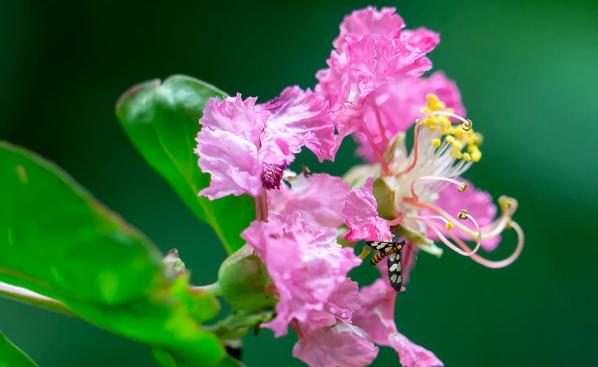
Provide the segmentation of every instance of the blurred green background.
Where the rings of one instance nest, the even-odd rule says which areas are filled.
[[[201,78],[231,93],[238,91],[267,100],[287,85],[314,86],[314,72],[324,66],[343,15],[367,5],[396,5],[409,27],[426,26],[441,33],[442,43],[431,55],[435,67],[458,82],[467,111],[485,137],[484,160],[467,174],[478,185],[497,196],[504,193],[519,198],[521,207],[515,218],[526,230],[527,242],[520,260],[505,270],[489,270],[450,252],[440,259],[421,254],[407,292],[398,296],[397,319],[400,330],[416,342],[434,351],[449,366],[598,366],[598,298],[595,273],[598,249],[592,230],[598,227],[593,209],[598,202],[598,3],[594,1],[462,1],[430,0],[383,2],[347,1],[246,2],[89,0],[85,1],[0,1],[0,137],[38,152],[63,167],[107,205],[148,234],[165,250],[177,246],[198,284],[212,282],[225,255],[208,226],[197,222],[164,182],[145,163],[126,138],[114,115],[114,104],[119,95],[134,82],[181,73]],[[0,299],[0,329],[43,366],[155,366],[145,347],[72,319]],[[294,338],[275,339],[266,331],[245,341],[244,360],[249,366],[303,366],[290,356]],[[355,162],[352,143],[345,145],[334,166],[317,167],[307,154],[304,159],[313,169],[341,174]],[[374,366],[399,365],[395,353],[384,348]],[[514,236],[507,234],[497,257],[507,254],[514,244]],[[371,269],[359,270],[359,277],[372,278]]]

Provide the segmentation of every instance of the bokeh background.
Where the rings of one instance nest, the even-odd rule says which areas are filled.
[[[508,269],[489,270],[448,251],[442,259],[420,254],[408,291],[397,298],[397,320],[400,330],[416,342],[434,351],[449,366],[598,366],[598,293],[596,271],[598,248],[594,235],[598,225],[594,210],[598,201],[598,3],[594,1],[479,1],[420,0],[387,2],[343,1],[126,1],[106,0],[68,1],[4,1],[0,2],[0,138],[28,147],[59,164],[106,204],[149,235],[163,249],[178,247],[197,284],[212,282],[225,255],[209,227],[198,222],[128,142],[114,115],[114,102],[131,84],[180,72],[201,78],[227,91],[269,99],[287,85],[314,86],[314,72],[324,66],[343,15],[368,4],[397,6],[409,27],[426,26],[441,33],[442,43],[431,55],[435,67],[457,81],[470,116],[485,136],[483,163],[471,169],[467,176],[494,195],[509,194],[521,200],[516,219],[526,230],[527,242],[522,257]],[[43,366],[155,366],[146,347],[110,334],[79,321],[0,299],[0,329]],[[291,357],[294,336],[274,340],[267,331],[245,340],[244,361],[250,366],[303,366]],[[316,166],[307,154],[302,159],[315,171],[326,170],[340,175],[355,162],[352,143],[345,145],[335,165]],[[374,366],[398,366],[396,354],[384,348]],[[507,235],[497,258],[508,253],[513,246],[514,236]],[[365,269],[357,276],[372,277]]]

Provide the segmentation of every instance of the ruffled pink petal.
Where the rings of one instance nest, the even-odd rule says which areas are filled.
[[[198,144],[196,152],[199,156],[199,166],[203,172],[211,173],[211,184],[199,193],[213,200],[224,196],[248,194],[254,196],[258,196],[262,185],[260,178],[261,166],[257,159],[258,152],[256,146],[249,142],[230,132],[222,130],[212,130],[208,128],[203,128],[197,138]]]
[[[308,89],[304,91],[296,86],[285,88],[278,97],[260,106],[264,110],[270,113],[266,128],[261,137],[261,144],[260,155],[263,161],[272,164],[288,164],[294,160],[294,156],[305,146],[314,152],[320,161],[333,158],[331,151],[335,143],[334,126],[329,116],[328,103],[324,97]]]
[[[434,205],[443,209],[455,217],[461,209],[466,209],[475,219],[481,227],[490,224],[496,217],[497,209],[492,200],[492,196],[487,192],[478,190],[472,185],[468,183],[468,189],[463,192],[458,192],[454,186],[447,187],[439,193],[439,197],[434,203]],[[501,240],[500,236],[482,240],[481,247],[487,251],[493,251]],[[462,239],[468,240],[471,238],[457,229],[451,230]],[[475,228],[470,221],[469,220],[461,223],[475,230]],[[439,226],[442,231],[446,233],[445,226]],[[431,231],[430,233],[433,239],[435,237]]]
[[[343,209],[342,213],[349,230],[344,236],[347,241],[354,242],[361,240],[372,241],[392,241],[392,236],[389,226],[385,220],[378,216],[376,199],[373,194],[373,177],[369,177],[366,181],[363,187],[354,189],[349,195]]]
[[[366,98],[363,108],[363,121],[372,138],[376,147],[380,152],[384,152],[385,148],[383,144],[384,140],[391,141],[398,133],[407,131],[421,115],[421,108],[426,105],[426,95],[431,93],[435,94],[450,108],[454,109],[455,113],[464,116],[465,112],[459,91],[455,83],[447,78],[442,72],[436,72],[428,78],[402,77],[394,79],[378,88]],[[363,134],[355,134],[354,137],[358,144],[357,154],[371,162],[377,162],[371,143]]]
[[[395,8],[384,7],[379,11],[373,7],[368,7],[364,9],[357,10],[346,16],[340,26],[340,35],[334,40],[333,45],[338,49],[342,48],[344,37],[349,34],[360,35],[376,35],[390,39],[398,38],[401,31],[405,26],[403,19],[397,14]]]
[[[306,334],[295,344],[293,351],[293,356],[301,360],[312,367],[360,367],[370,365],[376,357],[378,353],[378,349],[367,337],[363,331],[352,325],[343,323],[339,323],[333,327],[325,328],[321,328]]]
[[[347,279],[336,289],[330,297],[326,306],[326,311],[335,317],[336,319],[346,323],[351,323],[353,313],[360,307],[361,298],[358,287],[358,284],[354,281]]]
[[[369,95],[389,81],[398,78],[409,76],[419,77],[433,66],[426,56],[439,42],[438,34],[423,28],[412,30],[400,30],[405,25],[401,18],[395,13],[393,8],[385,8],[378,12],[372,7],[352,13],[346,18],[341,27],[341,33],[335,41],[335,49],[327,60],[328,68],[317,73],[318,84],[315,89],[327,98],[330,103],[336,128],[339,132],[336,146],[338,146],[344,137],[354,132],[361,131],[364,118],[360,114],[362,105]]]
[[[258,157],[258,150],[261,133],[264,127],[264,122],[267,118],[268,114],[255,106],[255,98],[243,100],[239,94],[234,97],[225,98],[221,103],[215,98],[211,98],[207,103],[200,121],[202,128],[196,139],[198,144],[195,151],[199,158],[198,164],[202,171],[211,174],[211,182],[209,187],[199,193],[211,199],[219,198],[228,195],[236,195],[249,194],[256,197],[261,189],[260,178],[262,167]]]
[[[434,367],[443,366],[442,362],[431,352],[415,344],[398,332],[394,320],[394,311],[396,295],[394,291],[389,285],[387,279],[379,279],[371,285],[363,288],[360,292],[362,305],[353,315],[353,324],[363,329],[371,340],[377,344],[384,346],[390,346],[398,353],[401,364],[405,367]]]
[[[208,100],[204,109],[200,122],[202,129],[218,130],[231,132],[240,138],[258,146],[260,140],[260,136],[265,126],[265,122],[269,115],[256,106],[256,98],[251,97],[243,100],[239,93],[234,97],[228,97],[221,101],[214,97]]]
[[[401,365],[404,367],[443,367],[444,365],[436,356],[434,353],[412,342],[403,335],[399,333],[395,333],[390,336],[390,346],[397,351]]]
[[[256,221],[241,235],[256,251],[262,259],[279,295],[279,299],[276,309],[276,318],[263,326],[273,329],[276,336],[286,335],[288,323],[295,319],[308,327],[320,327],[323,321],[329,325],[335,321],[332,317],[322,317],[322,313],[328,313],[327,305],[332,295],[347,279],[347,275],[350,270],[361,263],[350,248],[342,248],[336,241],[337,233],[335,229],[320,227],[311,227],[304,221],[299,213],[286,215],[272,214],[267,222]]]
[[[350,191],[349,184],[339,178],[326,174],[314,174],[308,177],[302,175],[297,177],[290,188],[285,185],[279,190],[270,192],[269,196],[270,212],[290,214],[296,212],[300,213],[303,219],[311,226],[321,226],[334,228],[338,228],[344,221],[342,214],[343,205]]]
[[[364,287],[360,290],[361,300],[361,307],[353,313],[352,320],[353,324],[363,329],[368,335],[374,343],[387,346],[390,345],[389,336],[397,332],[394,320],[394,312],[396,293],[391,287],[387,279],[378,279],[371,285]]]

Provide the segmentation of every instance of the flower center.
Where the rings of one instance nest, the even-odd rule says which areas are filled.
[[[267,190],[280,189],[283,176],[283,172],[286,167],[286,164],[279,165],[275,164],[264,163],[263,167],[262,176],[261,178],[263,187]]]

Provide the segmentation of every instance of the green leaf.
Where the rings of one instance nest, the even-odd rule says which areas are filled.
[[[200,128],[199,119],[206,101],[212,97],[225,97],[225,93],[202,81],[185,76],[172,76],[161,84],[159,80],[150,81],[134,86],[122,95],[116,106],[116,113],[126,133],[146,160],[171,186],[198,218],[208,223],[215,231],[229,254],[243,245],[244,241],[239,236],[254,217],[254,205],[252,199],[246,196],[238,197],[231,196],[213,201],[198,196],[198,192],[209,185],[209,174],[202,173],[197,164],[197,157],[194,152],[195,139]]]
[[[31,290],[64,303],[72,313],[100,327],[165,350],[179,360],[184,360],[190,367],[214,364],[224,357],[224,349],[215,335],[202,328],[198,323],[211,319],[219,312],[219,305],[212,295],[205,292],[192,291],[189,286],[187,276],[174,277],[162,262],[162,255],[149,239],[99,203],[67,175],[54,165],[23,149],[0,142],[0,203],[0,281]]]
[[[37,365],[33,360],[17,347],[13,344],[0,332],[0,367],[36,367]]]

